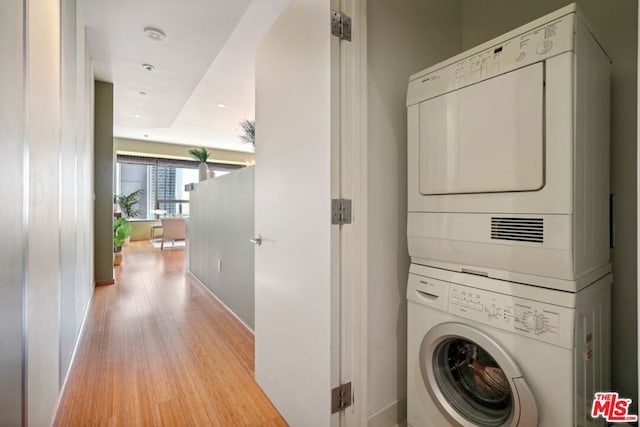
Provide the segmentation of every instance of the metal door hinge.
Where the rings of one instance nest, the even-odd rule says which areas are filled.
[[[336,224],[340,225],[347,224],[351,224],[352,218],[351,200],[347,199],[332,199],[332,224]]]
[[[332,413],[340,412],[348,407],[352,405],[351,390],[351,382],[344,384],[332,389]]]
[[[351,21],[350,17],[340,12],[332,10],[331,13],[331,31],[332,35],[337,36],[340,40],[352,41]]]

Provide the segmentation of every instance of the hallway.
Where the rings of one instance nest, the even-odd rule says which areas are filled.
[[[185,426],[189,425],[210,426],[278,426],[286,424],[253,379],[254,367],[254,338],[226,309],[199,285],[189,280],[184,273],[185,251],[181,249],[159,251],[146,242],[133,242],[126,247],[122,265],[116,269],[116,285],[95,288],[84,330],[68,382],[58,410],[55,425]]]

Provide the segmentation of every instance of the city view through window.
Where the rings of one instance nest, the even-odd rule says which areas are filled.
[[[168,216],[189,216],[189,193],[184,190],[186,184],[198,182],[198,169],[182,168],[170,166],[163,166],[144,164],[123,163],[117,162],[116,194],[125,195],[142,188],[143,192],[137,207],[142,212],[136,219],[156,219],[157,215]]]

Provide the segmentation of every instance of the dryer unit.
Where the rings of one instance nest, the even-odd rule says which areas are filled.
[[[412,76],[408,88],[408,242],[410,256],[415,263],[574,292],[609,272],[609,59],[582,21],[575,5],[570,5]]]
[[[421,266],[412,265],[407,292],[408,306],[408,368],[407,421],[410,426],[499,426],[540,427],[605,425],[604,418],[592,419],[590,410],[595,393],[609,390],[610,345],[609,340],[609,309],[611,274],[575,293],[553,290]]]

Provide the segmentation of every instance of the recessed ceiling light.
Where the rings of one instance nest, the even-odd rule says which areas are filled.
[[[164,32],[161,30],[156,28],[150,27],[146,27],[143,31],[146,36],[151,40],[160,42],[165,40],[166,36]]]
[[[148,71],[152,71],[155,70],[155,66],[151,65],[153,64],[144,63],[143,65],[142,63],[142,68],[143,68]]]
[[[143,116],[139,113],[134,113],[133,116],[135,118],[140,118]]]
[[[227,105],[223,103],[220,103],[216,104],[217,107],[222,108],[226,108],[227,106]]]

